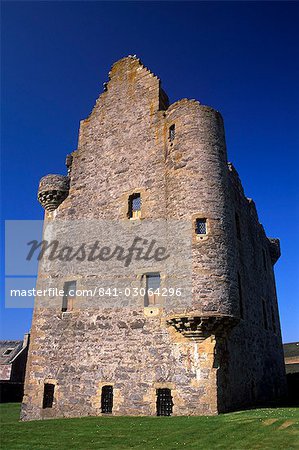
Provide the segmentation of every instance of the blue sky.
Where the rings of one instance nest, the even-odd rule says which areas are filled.
[[[77,148],[79,121],[88,116],[106,80],[111,64],[127,54],[137,54],[147,66],[162,79],[163,86],[172,102],[180,98],[195,98],[221,111],[225,121],[228,155],[240,174],[246,195],[255,199],[260,219],[268,236],[281,238],[282,256],[275,268],[283,337],[285,342],[299,340],[298,311],[299,278],[298,255],[299,216],[298,211],[299,77],[298,36],[299,4],[295,2],[30,2],[2,2],[2,115],[2,219],[42,219],[43,211],[36,199],[37,188],[40,177],[49,173],[65,173],[64,156]],[[19,338],[30,328],[32,310],[28,309],[4,309],[4,288],[2,282],[1,330],[0,339]]]

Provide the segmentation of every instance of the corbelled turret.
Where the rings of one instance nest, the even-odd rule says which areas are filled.
[[[67,176],[52,174],[45,176],[41,178],[39,185],[38,192],[38,200],[44,209],[50,212],[54,210],[65,200],[68,195],[69,191],[69,179]]]

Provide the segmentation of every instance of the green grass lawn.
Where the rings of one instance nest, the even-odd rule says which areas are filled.
[[[260,409],[226,414],[210,417],[92,417],[72,419],[48,420],[28,422],[19,422],[20,404],[1,404],[0,408],[1,420],[1,450],[34,449],[78,449],[82,450],[95,449],[127,449],[131,448],[144,449],[226,449],[246,450],[261,449],[299,449],[299,408]]]

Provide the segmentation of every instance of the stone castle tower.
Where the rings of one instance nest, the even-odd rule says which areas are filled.
[[[129,56],[115,63],[109,75],[109,79],[90,116],[80,124],[78,149],[67,157],[68,176],[48,175],[40,181],[38,198],[45,210],[45,226],[82,220],[113,221],[128,226],[153,220],[182,221],[190,225],[191,296],[188,302],[166,308],[158,295],[138,290],[142,286],[155,289],[169,287],[167,262],[148,266],[144,263],[127,274],[130,286],[136,286],[138,294],[127,309],[120,303],[111,308],[99,302],[91,307],[81,305],[79,297],[71,295],[71,289],[88,289],[90,285],[101,285],[101,276],[92,275],[77,268],[66,273],[50,262],[45,273],[39,273],[37,286],[45,288],[54,287],[64,290],[64,295],[51,297],[51,307],[46,307],[38,297],[35,305],[22,411],[23,420],[52,417],[111,414],[116,415],[194,415],[211,414],[272,401],[285,395],[285,372],[273,266],[280,255],[279,240],[268,238],[259,222],[254,202],[245,196],[236,170],[227,160],[223,121],[220,113],[194,100],[183,99],[170,105],[159,79],[135,57]],[[71,225],[65,234],[72,235]],[[180,252],[175,260],[180,264]]]

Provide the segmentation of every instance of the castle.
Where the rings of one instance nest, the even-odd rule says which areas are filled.
[[[108,234],[110,221],[128,232],[138,229],[139,237],[147,223],[151,223],[174,224],[166,239],[175,253],[171,260],[166,258],[137,261],[125,268],[126,291],[120,291],[119,276],[111,274],[121,257],[103,275],[87,266],[71,265],[52,259],[39,269],[38,288],[57,288],[63,291],[62,297],[36,298],[32,325],[30,346],[21,416],[23,420],[108,414],[117,415],[207,415],[275,401],[285,395],[285,371],[273,266],[280,255],[279,240],[267,237],[259,220],[253,200],[246,197],[236,170],[227,160],[223,121],[219,112],[194,100],[182,99],[170,105],[159,79],[133,55],[115,62],[109,74],[109,80],[89,117],[80,124],[78,149],[67,157],[68,176],[50,175],[41,178],[37,197],[45,210],[45,230],[60,234],[54,227],[63,223],[60,235],[77,243],[88,225],[79,232],[73,229],[72,223],[104,223]],[[115,303],[98,295],[88,301],[77,297],[77,289],[84,290],[108,280],[111,271],[110,282],[114,281],[120,295]],[[191,290],[182,295],[177,289],[190,273]],[[170,300],[172,282],[176,284],[177,300]],[[164,288],[167,295],[162,299],[159,289]],[[169,277],[179,268],[181,275]],[[181,237],[187,245],[179,247]],[[84,250],[81,245],[81,259],[82,265]],[[160,228],[156,227],[154,235],[158,236]],[[91,234],[96,224],[88,228]]]

